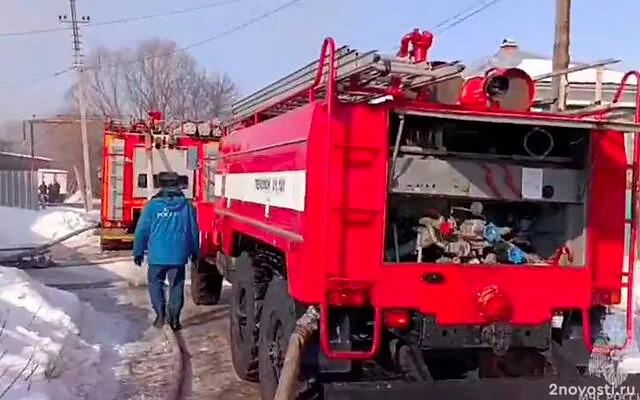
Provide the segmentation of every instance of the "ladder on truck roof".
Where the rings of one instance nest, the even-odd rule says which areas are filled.
[[[409,60],[381,55],[375,51],[360,52],[347,46],[343,46],[335,50],[334,61],[335,70],[336,96],[339,101],[358,102],[367,101],[389,94],[396,85],[404,90],[411,89],[415,90],[461,76],[465,66],[458,62],[447,63],[441,62],[436,63],[426,62],[415,63]],[[323,52],[323,56],[281,79],[232,104],[232,121],[237,122],[259,115],[268,118],[279,115],[308,103],[317,95],[325,95],[326,87],[322,83],[328,79],[329,68],[323,68],[330,63],[331,53]]]

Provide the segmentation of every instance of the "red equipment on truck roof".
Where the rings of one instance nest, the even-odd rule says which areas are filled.
[[[205,198],[203,175],[199,161],[212,145],[216,151],[219,139],[219,131],[213,122],[164,121],[161,113],[151,110],[148,121],[141,120],[130,123],[109,119],[104,126],[101,207],[101,245],[103,249],[131,248],[136,223],[145,201],[159,190],[156,177],[159,172],[172,170],[180,175],[180,184],[186,197],[196,202]]]
[[[202,273],[215,265],[233,283],[230,327],[233,366],[242,379],[259,380],[263,399],[270,399],[298,376],[283,362],[290,334],[309,340],[301,356],[299,390],[323,388],[327,397],[344,398],[360,393],[370,398],[382,398],[392,393],[425,396],[434,386],[443,398],[472,398],[488,382],[497,383],[509,399],[550,393],[548,384],[527,385],[519,377],[579,379],[592,349],[605,353],[629,346],[633,340],[632,300],[633,266],[637,244],[637,190],[640,149],[636,135],[633,165],[627,165],[623,133],[639,131],[637,108],[634,123],[606,120],[606,110],[579,116],[530,111],[536,93],[533,79],[520,69],[489,70],[484,76],[462,79],[462,64],[430,61],[426,58],[434,36],[418,30],[404,37],[397,57],[337,47],[332,39],[324,40],[320,59],[236,103],[217,155],[205,161],[214,183],[213,213],[202,218]],[[606,306],[620,303],[622,287],[628,288],[626,328],[627,341],[622,347],[596,342],[605,339],[599,318]],[[632,219],[625,218],[627,171],[633,170]],[[628,272],[624,272],[625,224],[631,229]],[[372,379],[406,379],[415,383],[363,384]],[[463,384],[458,379],[471,376],[496,379]],[[614,102],[619,99],[628,77],[639,73],[627,73]],[[307,337],[317,321],[320,335]]]

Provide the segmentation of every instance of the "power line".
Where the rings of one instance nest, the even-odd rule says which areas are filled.
[[[4,90],[8,90],[17,89],[32,85],[38,83],[56,78],[69,72],[73,70],[73,67],[69,67],[60,71],[27,81],[19,83],[0,86],[0,89]]]
[[[148,58],[157,58],[167,56],[177,52],[191,49],[216,40],[252,25],[292,6],[303,0],[292,0],[280,6],[258,16],[248,20],[243,23],[228,29],[217,34],[186,46],[169,52],[149,56],[136,60],[126,62],[84,67],[84,70],[95,69],[100,69],[106,67],[112,67],[120,65],[127,65],[142,61]],[[11,89],[20,88],[44,81],[50,80],[57,77],[65,74],[74,69],[72,66],[61,71],[15,85],[0,86],[0,89]]]
[[[257,23],[290,7],[304,0],[291,0],[273,9],[258,16],[248,20],[240,24],[199,41],[177,49],[158,54],[149,55],[135,60],[92,66],[87,66],[84,70],[95,69],[100,69],[108,67],[120,66],[134,64],[149,59],[153,59],[168,56],[181,51],[184,51],[195,48],[224,37]]]
[[[469,11],[474,9],[480,4],[485,2],[487,0],[479,0],[481,1],[476,1],[470,5],[462,9],[455,14],[454,14],[447,18],[441,21],[436,25],[431,29],[436,29],[441,27],[454,20],[458,18]]]
[[[292,0],[271,10],[234,27],[221,32],[215,35],[192,44],[182,48],[182,50],[186,50],[191,49],[216,40],[250,26],[284,10],[302,1],[303,0]]]
[[[459,16],[476,7],[477,3],[478,4],[482,2],[477,2],[468,7],[464,10],[448,19],[442,22],[435,27],[434,27],[435,32],[440,34],[448,30],[469,19],[492,6],[502,0],[490,0],[490,1],[482,5],[474,11],[461,17]],[[454,20],[451,23],[436,31],[435,28],[445,25],[448,20]]]
[[[488,3],[487,0],[480,0],[474,2],[470,5],[462,9],[456,13],[446,18],[429,29],[438,34],[442,33],[467,20],[499,2],[501,0],[490,0]],[[398,44],[397,43],[389,47],[389,51],[394,52],[398,49]],[[442,27],[442,29],[437,29]]]
[[[108,26],[118,24],[122,24],[172,16],[190,13],[207,9],[217,7],[245,2],[250,0],[222,0],[194,7],[174,10],[158,13],[132,17],[123,18],[88,24],[84,27],[93,27]],[[43,29],[8,32],[0,32],[0,38],[5,37],[12,37],[25,36],[37,34],[50,33],[64,31],[68,31],[72,29],[71,27],[61,27],[57,28]]]

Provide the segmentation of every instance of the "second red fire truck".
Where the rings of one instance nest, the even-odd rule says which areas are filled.
[[[157,178],[158,173],[165,171],[173,171],[178,173],[180,178],[180,186],[185,196],[193,201],[198,209],[199,218],[206,217],[208,206],[207,201],[213,200],[213,182],[205,181],[206,169],[203,160],[217,153],[220,135],[219,124],[215,121],[165,121],[160,113],[151,111],[148,119],[125,123],[111,119],[105,123],[103,149],[101,219],[100,239],[102,250],[131,249],[135,228],[143,206],[147,199],[156,194],[159,189]],[[217,297],[213,299],[205,294],[218,291],[223,280],[215,271],[212,285],[206,273],[194,273],[191,278],[192,286],[201,290],[193,290],[195,304],[210,304],[217,301]],[[192,269],[197,270],[199,263],[195,263]]]

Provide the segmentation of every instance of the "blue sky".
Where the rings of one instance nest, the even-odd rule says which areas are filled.
[[[296,5],[245,29],[191,50],[191,54],[204,66],[213,71],[227,71],[245,93],[255,90],[317,57],[322,38],[329,35],[334,37],[339,44],[347,44],[360,49],[377,49],[388,52],[394,50],[401,35],[415,27],[428,29],[476,1],[472,0],[302,0]],[[17,37],[0,37],[0,119],[23,118],[30,115],[54,112],[70,82],[69,75],[25,85],[32,80],[46,77],[69,66],[72,59],[70,32],[65,31]],[[433,58],[471,62],[496,51],[502,39],[506,37],[516,40],[523,49],[545,55],[552,55],[555,0],[503,0],[436,37],[431,53]],[[156,36],[171,38],[183,47],[235,26],[278,6],[287,0],[247,0],[239,3],[212,8],[192,13],[137,22],[83,29],[84,48],[100,45],[117,46],[132,44],[139,40]],[[629,35],[640,12],[640,3],[636,0],[574,0],[572,6],[571,39],[571,58],[576,61],[590,61],[611,57],[623,58],[622,69],[640,68],[640,55],[635,50],[635,39]],[[56,16],[69,12],[68,0],[0,0],[0,33],[60,27]],[[213,2],[208,0],[78,0],[79,15],[90,15],[93,22],[98,22],[197,6]],[[616,21],[605,26],[603,21]]]

